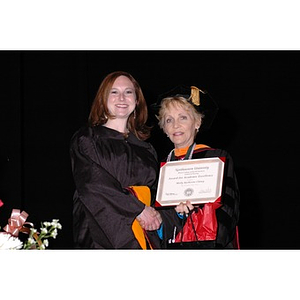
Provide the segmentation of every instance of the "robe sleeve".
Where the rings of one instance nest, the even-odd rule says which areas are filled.
[[[89,134],[75,134],[71,142],[71,147],[70,151],[73,175],[77,193],[78,200],[86,215],[81,218],[86,218],[90,228],[92,228],[89,233],[95,243],[101,245],[105,240],[108,248],[140,248],[133,234],[131,227],[133,221],[143,210],[145,205],[126,191],[114,177],[106,170],[101,165],[101,157],[97,156],[96,145],[91,133],[92,129],[88,129]]]
[[[224,173],[223,188],[221,202],[222,202],[222,206],[216,210],[216,214],[218,222],[218,226],[217,241],[218,246],[222,248],[234,248],[233,241],[235,239],[236,229],[238,224],[239,216],[240,195],[238,185],[237,179],[235,175],[233,161],[231,156],[225,151],[223,149],[219,156],[225,156],[226,160]]]

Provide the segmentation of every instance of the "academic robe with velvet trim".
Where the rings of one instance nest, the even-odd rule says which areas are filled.
[[[70,151],[72,170],[76,189],[73,201],[73,232],[75,248],[126,249],[142,249],[135,238],[131,228],[133,221],[143,210],[146,206],[124,188],[133,185],[148,186],[154,196],[156,187],[158,170],[159,166],[156,153],[152,145],[135,137],[131,132],[126,139],[120,132],[102,126],[86,127],[81,129],[72,137]]]
[[[233,161],[231,156],[227,151],[220,149],[213,149],[208,147],[203,149],[194,150],[192,157],[194,159],[217,157],[225,157],[225,162],[222,193],[221,200],[222,206],[216,210],[216,215],[218,224],[217,237],[215,242],[212,242],[212,245],[208,245],[208,248],[214,247],[217,248],[236,248],[235,242],[236,232],[236,228],[239,218],[239,211],[240,195],[237,180],[235,175]],[[164,239],[162,243],[162,247],[165,248],[168,240],[173,238],[173,234],[174,224],[177,228],[178,232],[182,227],[182,222],[176,218],[172,217],[172,212],[167,210],[166,213],[161,213],[164,225]],[[176,161],[181,159],[184,157],[176,157]]]

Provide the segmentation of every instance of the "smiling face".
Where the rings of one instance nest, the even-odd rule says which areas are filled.
[[[123,119],[127,120],[130,114],[134,111],[136,104],[136,95],[134,85],[128,77],[122,75],[117,78],[114,82],[108,96],[107,105],[109,112],[117,119]]]
[[[190,146],[194,141],[196,130],[200,128],[201,121],[195,119],[193,112],[186,107],[176,102],[171,102],[165,109],[164,113],[163,122],[163,129],[170,139],[174,144],[175,148],[182,148]]]

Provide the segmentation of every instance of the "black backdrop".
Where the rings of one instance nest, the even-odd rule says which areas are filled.
[[[207,89],[218,103],[220,110],[210,131],[200,136],[197,141],[228,150],[233,157],[241,193],[240,241],[242,249],[300,249],[300,238],[298,232],[300,228],[299,214],[300,210],[298,186],[299,155],[298,128],[300,107],[299,86],[300,52],[296,51],[1,51],[0,56],[0,193],[0,197],[5,204],[0,210],[0,225],[4,228],[13,208],[19,208],[29,213],[29,221],[36,223],[54,218],[59,218],[63,228],[56,240],[50,240],[50,249],[72,249],[72,197],[74,190],[69,157],[69,144],[72,134],[86,122],[91,104],[101,81],[109,72],[120,70],[128,71],[139,81],[149,105],[156,101],[156,96],[179,84],[192,85]],[[173,147],[160,129],[154,128],[151,140],[161,159]],[[149,124],[155,124],[154,118],[150,115]]]

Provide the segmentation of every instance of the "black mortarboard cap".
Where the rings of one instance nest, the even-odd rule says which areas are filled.
[[[196,109],[198,111],[204,115],[204,117],[200,129],[201,131],[208,130],[211,126],[215,118],[218,111],[218,105],[206,90],[202,90],[194,86],[189,87],[180,85],[165,93],[159,95],[156,103],[151,105],[151,109],[157,114],[160,108],[161,101],[165,98],[177,96],[181,96],[187,99]]]

